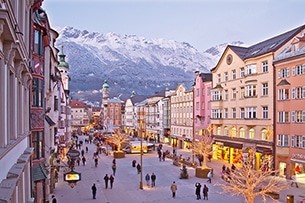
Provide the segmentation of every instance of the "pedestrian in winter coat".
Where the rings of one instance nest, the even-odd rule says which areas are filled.
[[[153,173],[152,172],[151,179],[151,187],[155,187],[156,175]]]
[[[84,167],[86,163],[86,159],[83,155],[82,160],[83,165]]]
[[[204,184],[203,191],[203,197],[204,201],[205,199],[208,200],[208,187],[205,185]]]
[[[114,178],[111,174],[109,178],[110,182],[110,186],[112,190],[114,179]]]
[[[84,150],[81,150],[81,155],[83,158],[84,154]]]
[[[105,185],[106,190],[108,188],[108,184],[109,178],[107,173],[104,177]]]
[[[296,175],[294,175],[296,174],[292,175],[291,180],[292,178],[291,185],[292,187],[294,183],[298,189],[298,184],[296,180]]]
[[[96,199],[96,195],[97,189],[94,183],[92,187],[91,187],[93,198],[94,199]]]
[[[145,177],[145,180],[147,184],[148,187],[149,185],[150,179],[150,175],[147,173]]]
[[[139,163],[138,162],[137,167],[138,174],[140,174],[141,170],[141,167]]]
[[[195,192],[197,199],[197,200],[201,199],[201,184],[197,182],[195,185],[195,189],[196,187]]]
[[[208,182],[211,183],[212,175],[212,171],[211,169],[207,175],[208,179],[207,183]]]
[[[115,176],[116,170],[116,165],[115,162],[112,166],[113,174],[113,176]]]
[[[174,183],[172,183],[170,188],[172,192],[172,197],[175,198],[177,189],[177,184],[176,186],[175,181],[172,182]]]

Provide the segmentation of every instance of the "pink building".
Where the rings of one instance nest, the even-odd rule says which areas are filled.
[[[295,36],[291,43],[287,45],[283,52],[276,57],[274,61],[274,65],[277,73],[275,82],[276,88],[276,126],[275,130],[276,148],[276,153],[275,160],[276,168],[280,170],[280,175],[290,178],[295,173],[299,183],[300,182],[305,182],[305,134],[304,130],[305,126],[305,60],[305,30],[304,30]]]
[[[201,73],[198,71],[195,72],[194,95],[194,105],[193,103],[194,109],[193,107],[194,113],[194,137],[195,141],[198,140],[198,137],[203,134],[204,129],[208,129],[207,128],[210,123],[211,110],[210,106],[211,94],[210,89],[211,91],[212,81],[212,74],[210,73]]]

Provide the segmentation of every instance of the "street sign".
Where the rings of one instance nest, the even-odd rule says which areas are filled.
[[[65,173],[64,176],[64,181],[68,181],[66,182],[73,181],[80,181],[81,179],[81,174],[76,172],[68,172],[70,173]]]
[[[79,151],[75,149],[72,149],[68,151],[67,154],[68,155],[73,158],[78,157],[80,156],[80,152]]]

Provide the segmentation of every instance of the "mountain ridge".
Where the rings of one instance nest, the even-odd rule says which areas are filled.
[[[187,82],[193,81],[195,71],[208,72],[214,67],[219,59],[220,55],[228,44],[224,43],[218,46],[212,47],[204,52],[200,52],[187,42],[177,42],[173,40],[155,39],[148,39],[134,35],[120,35],[113,32],[104,34],[96,32],[90,32],[86,30],[79,30],[69,26],[61,29],[56,44],[59,47],[63,46],[66,57],[66,61],[70,64],[69,76],[72,78],[69,84],[72,99],[78,100],[98,106],[101,101],[101,90],[104,80],[107,80],[110,87],[110,97],[121,95],[122,101],[129,97],[133,91],[141,95],[150,95],[157,91],[167,88],[176,88],[177,84]],[[231,44],[239,45],[244,44],[241,42],[232,42]]]

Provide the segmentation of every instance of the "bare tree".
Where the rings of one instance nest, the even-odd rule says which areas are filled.
[[[255,197],[262,196],[264,202],[266,202],[266,197],[275,198],[272,194],[277,193],[282,190],[288,187],[287,181],[284,180],[277,175],[278,171],[267,169],[269,168],[265,166],[271,165],[268,160],[264,160],[262,164],[262,170],[255,170],[251,164],[247,163],[242,163],[242,166],[237,168],[233,171],[224,174],[224,179],[228,181],[220,184],[215,184],[221,186],[223,190],[222,193],[231,193],[233,196],[238,195],[242,195],[247,203],[254,203]]]
[[[212,137],[209,133],[206,132],[206,129],[203,134],[204,135],[199,138],[199,141],[194,141],[193,144],[192,149],[194,153],[195,154],[196,154],[203,157],[203,161],[202,168],[207,168],[206,161],[207,157],[213,153],[213,149],[212,146],[214,141]]]
[[[121,131],[120,130],[116,130],[112,135],[111,139],[113,143],[117,145],[117,151],[121,151],[121,146],[124,142],[128,142],[129,140],[128,141],[128,136]]]

